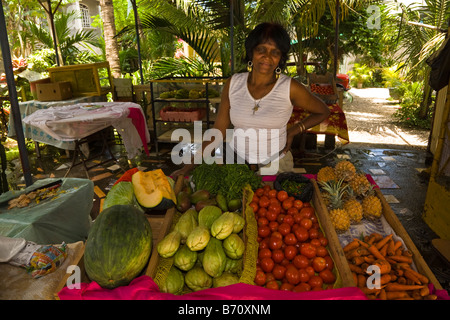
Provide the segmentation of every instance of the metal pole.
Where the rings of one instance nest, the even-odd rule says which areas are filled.
[[[143,72],[142,67],[141,53],[140,42],[139,28],[138,23],[138,14],[137,9],[136,0],[131,0],[131,1],[133,8],[135,23],[136,32],[136,36],[138,55],[138,59],[140,76],[140,80],[141,84],[144,84]]]
[[[234,13],[233,4],[234,0],[230,0],[230,46],[231,54],[230,58],[231,60],[231,73],[234,74]]]
[[[339,25],[340,5],[340,1],[338,0],[336,0],[336,8],[335,27],[335,39],[334,58],[334,66],[333,64],[334,72],[334,79],[336,82],[337,74],[338,56],[339,36]]]
[[[26,185],[27,186],[32,185],[32,179],[25,141],[23,130],[22,123],[15,84],[9,43],[8,39],[4,13],[2,3],[0,15],[0,43],[5,70],[11,106],[11,110],[14,122],[15,131],[17,135],[17,139],[22,169]]]

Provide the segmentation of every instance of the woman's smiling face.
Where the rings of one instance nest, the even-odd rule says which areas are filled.
[[[280,61],[282,55],[281,51],[273,40],[270,39],[265,42],[259,44],[254,48],[252,60],[253,64],[253,68],[262,73],[273,73],[276,68],[277,68]]]

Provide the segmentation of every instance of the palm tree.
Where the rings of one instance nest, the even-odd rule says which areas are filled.
[[[119,55],[119,49],[116,37],[115,39],[116,33],[114,12],[113,1],[100,0],[101,14],[102,19],[103,23],[103,31],[105,44],[106,58],[110,65],[111,72],[114,78],[119,78],[121,75],[121,69]]]
[[[71,61],[78,54],[82,52],[78,46],[89,47],[89,46],[98,47],[97,35],[91,30],[86,31],[82,30],[72,34],[69,28],[70,22],[77,17],[73,11],[68,13],[58,13],[55,17],[55,27],[64,65],[67,61]],[[32,22],[28,23],[28,27],[34,38],[43,48],[54,48],[53,39],[50,32],[47,27],[42,27]]]

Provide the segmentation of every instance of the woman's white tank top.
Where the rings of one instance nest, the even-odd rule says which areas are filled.
[[[286,138],[287,124],[292,114],[293,108],[290,98],[290,92],[291,78],[282,73],[270,92],[262,98],[255,100],[250,93],[247,86],[248,72],[234,74],[231,79],[229,92],[230,108],[230,120],[234,127],[233,138],[230,142],[232,148],[237,154],[237,155],[251,163],[265,164],[273,160],[285,146],[286,142]],[[259,105],[258,110],[254,110],[255,105]]]

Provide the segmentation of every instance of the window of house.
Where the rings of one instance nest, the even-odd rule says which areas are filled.
[[[89,7],[84,4],[79,4],[81,16],[82,24],[82,28],[91,27],[91,20],[89,12]]]

